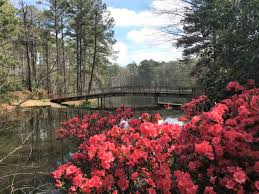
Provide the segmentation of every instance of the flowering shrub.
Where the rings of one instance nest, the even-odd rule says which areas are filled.
[[[227,91],[235,91],[239,93],[229,98],[222,101],[217,104],[208,112],[198,113],[185,124],[174,148],[175,163],[172,167],[173,170],[184,169],[190,174],[192,180],[199,186],[198,191],[206,193],[225,193],[229,192],[234,193],[255,193],[259,191],[258,184],[259,148],[258,150],[259,132],[259,89],[255,88],[247,90],[236,82],[230,82],[227,87]],[[183,107],[187,109],[187,113],[191,109],[187,104]],[[183,190],[179,193],[188,193]],[[185,177],[183,174],[181,177]]]
[[[207,100],[205,96],[199,98],[183,106],[184,111],[187,115],[184,126],[165,124],[156,124],[161,118],[160,114],[152,115],[146,113],[142,114],[141,119],[130,119],[128,129],[114,124],[119,122],[103,126],[100,132],[91,132],[96,125],[96,121],[91,127],[76,127],[78,132],[69,128],[68,132],[83,140],[79,147],[78,152],[72,155],[72,162],[60,166],[51,173],[57,187],[73,193],[151,193],[176,193],[185,194],[202,193],[206,194],[223,193],[259,193],[259,152],[258,148],[259,136],[259,88],[248,86],[252,89],[246,89],[237,83],[231,83],[226,90],[239,92],[231,97],[220,102],[207,112],[201,112],[194,107]],[[132,113],[125,114],[132,117]]]
[[[141,123],[139,127],[124,129],[116,126],[108,130],[101,134],[93,136],[87,141],[83,142],[79,147],[79,152],[72,155],[73,161],[78,167],[74,166],[71,162],[60,167],[51,174],[56,182],[56,187],[66,187],[66,182],[71,182],[72,186],[69,188],[70,192],[81,191],[85,193],[111,191],[121,191],[147,191],[151,192],[156,189],[170,194],[170,189],[172,185],[172,175],[170,169],[170,164],[172,146],[179,135],[181,131],[181,127],[177,125],[171,125],[167,124],[159,125],[155,123],[147,122]]]
[[[231,83],[230,81],[226,87],[227,91],[235,91],[233,92],[243,91],[245,88],[239,84],[239,83],[235,81],[231,81]],[[253,81],[249,80],[248,79],[248,83],[250,83]]]
[[[204,107],[205,108],[208,101],[208,100],[207,96],[203,95],[197,98],[193,99],[189,102],[184,104],[181,108],[183,109],[185,116],[184,118],[189,118],[194,116],[198,114],[203,111]]]
[[[79,116],[78,116],[68,120],[68,121],[64,122],[60,128],[56,131],[56,135],[58,139],[62,139],[71,136],[77,139],[81,140],[85,140],[92,136],[96,134],[102,133],[105,130],[110,129],[115,125],[119,124],[122,119],[126,120],[127,119],[131,118],[134,114],[132,109],[130,108],[126,108],[123,106],[119,107],[116,111],[115,109],[115,114],[111,114],[107,112],[102,113],[86,114],[85,114],[81,120]]]

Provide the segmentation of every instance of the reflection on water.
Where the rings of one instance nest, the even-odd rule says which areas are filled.
[[[15,118],[9,119],[14,121],[6,122],[0,120],[0,193],[11,193],[11,191],[18,193],[27,193],[30,191],[38,191],[45,190],[51,186],[50,182],[49,173],[58,164],[69,158],[68,150],[72,150],[72,148],[69,149],[69,142],[59,141],[55,139],[55,129],[65,120],[76,115],[81,115],[87,110],[53,109],[36,109],[27,113],[23,112],[15,113],[22,119]]]
[[[59,164],[70,159],[70,155],[69,151],[73,151],[73,147],[68,147],[74,145],[66,141],[57,141],[55,135],[55,129],[59,127],[61,122],[63,122],[72,117],[78,115],[82,116],[85,113],[90,111],[82,109],[57,109],[44,108],[40,109],[36,109],[26,112],[23,111],[14,113],[9,116],[8,122],[4,121],[0,121],[0,194],[5,193],[35,193],[35,191],[45,191],[48,189],[53,189],[52,182],[49,176],[49,172],[51,171]],[[168,115],[164,109],[161,113],[164,115],[176,117],[175,113]],[[136,116],[141,115],[137,111]],[[148,112],[157,112],[148,110]]]
[[[122,104],[126,105],[124,106],[139,107],[152,107],[157,106],[157,103],[154,97],[150,96],[127,96],[119,97],[120,96],[116,97],[105,98],[104,102],[105,107],[109,108],[110,107],[118,107]],[[159,103],[169,103],[182,104],[187,102],[192,99],[190,99],[185,97],[159,97],[158,100]]]

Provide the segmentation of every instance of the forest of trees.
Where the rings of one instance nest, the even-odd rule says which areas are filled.
[[[37,6],[27,4],[24,0],[20,0],[16,8],[7,0],[0,0],[0,94],[13,90],[25,89],[32,91],[41,88],[45,90],[49,93],[80,92],[86,89],[90,91],[94,84],[102,85],[106,83],[105,75],[109,69],[110,64],[109,59],[113,52],[112,47],[115,42],[113,29],[114,21],[102,0],[75,0],[71,1],[61,0],[49,0],[38,2]]]
[[[144,60],[137,64],[133,62],[129,64],[125,67],[116,67],[116,65],[112,65],[114,69],[111,75],[112,80],[109,81],[110,86],[114,87],[119,86],[149,86],[153,87],[160,86],[189,87],[193,87],[197,86],[197,79],[193,78],[191,74],[195,69],[195,64],[191,63],[187,65],[179,61],[163,62],[159,62],[152,60]]]
[[[224,97],[224,87],[230,80],[236,80],[242,83],[251,78],[259,82],[259,0],[242,0],[238,1],[226,0],[215,1],[211,0],[182,0],[178,1],[185,5],[181,11],[177,10],[158,10],[158,13],[172,17],[181,15],[183,28],[178,30],[172,20],[172,24],[162,29],[178,36],[177,46],[183,48],[183,61],[163,63],[145,60],[138,64],[133,63],[124,68],[110,62],[111,57],[115,54],[112,48],[115,42],[113,27],[114,21],[102,0],[48,0],[38,1],[36,5],[28,5],[25,0],[20,0],[18,4],[14,7],[9,0],[0,0],[0,94],[4,94],[8,91],[23,89],[32,90],[42,89],[46,90],[48,94],[70,92],[80,93],[87,90],[90,92],[92,88],[118,85],[120,83],[128,85],[133,84],[142,85],[146,84],[150,85],[179,84],[175,82],[176,78],[185,77],[191,85],[196,84],[196,79],[192,79],[183,73],[177,74],[179,67],[183,68],[197,78],[213,100],[218,100]],[[160,79],[162,77],[167,79]]]
[[[113,65],[109,67],[110,71],[109,77],[106,78],[108,82],[108,87],[129,86],[135,86],[160,87],[167,86],[183,88],[184,87],[190,88],[191,87],[200,87],[198,80],[196,78],[192,78],[192,73],[195,69],[195,64],[191,63],[187,65],[185,62],[176,61],[166,62],[159,62],[152,60],[142,60],[139,64],[133,63],[128,64],[125,68],[117,65]],[[106,107],[119,106],[123,104],[127,106],[131,106],[134,105],[139,107],[156,106],[156,102],[155,102],[153,97],[134,96],[130,97],[128,96],[126,97],[119,97],[112,99],[106,100]],[[180,98],[164,97],[159,99],[161,101],[166,102],[183,103],[188,101],[188,98]]]
[[[178,4],[185,4],[184,9],[180,10],[174,10],[170,9],[162,10],[158,10],[160,14],[168,15],[168,17],[183,16],[182,22],[183,26],[182,32],[178,34],[180,37],[177,44],[180,47],[184,48],[183,54],[186,61],[191,60],[195,60],[197,67],[193,73],[199,79],[212,100],[218,100],[224,98],[224,88],[229,81],[235,80],[244,83],[249,79],[255,79],[257,84],[259,83],[259,11],[259,0],[180,0]],[[175,33],[173,22],[172,25],[167,27],[169,33]]]
[[[194,69],[179,62],[158,62],[151,60],[143,60],[140,64],[132,63],[126,67],[122,67],[117,64],[113,64],[109,61],[114,53],[112,47],[115,42],[113,29],[114,23],[113,19],[110,15],[105,4],[100,0],[75,0],[71,1],[61,0],[49,0],[38,2],[37,6],[33,5],[28,5],[25,0],[20,0],[16,8],[7,0],[1,0],[0,9],[1,37],[0,80],[0,95],[8,91],[26,89],[30,91],[41,89],[47,90],[48,94],[56,93],[75,92],[79,94],[87,89],[89,93],[94,86],[99,88],[123,85],[170,85],[172,84],[181,86],[188,85],[194,85],[195,81],[189,79],[190,69]]]

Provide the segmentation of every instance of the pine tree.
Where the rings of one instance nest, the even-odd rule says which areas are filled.
[[[101,1],[103,0],[94,0],[94,2],[93,7],[94,5],[93,13],[94,17],[93,22],[93,54],[92,65],[90,75],[90,79],[88,89],[88,94],[91,92],[92,84],[94,76],[94,72],[99,66],[99,70],[101,70],[103,66],[105,66],[110,63],[109,62],[108,58],[112,53],[112,45],[115,43],[113,27],[114,25],[114,19],[112,18],[107,10],[106,4]]]
[[[184,30],[185,34],[178,42],[178,46],[184,47],[184,56],[188,58],[198,57],[198,64],[196,72],[201,79],[204,86],[211,98],[215,100],[218,100],[224,97],[224,87],[226,83],[232,80],[237,80],[242,83],[246,81],[249,78],[255,78],[259,83],[259,57],[258,53],[259,43],[259,36],[258,32],[259,26],[259,16],[258,12],[259,4],[258,0],[235,1],[227,0],[222,0],[218,1],[212,0],[192,0],[192,5],[190,10],[186,13],[184,21]]]
[[[13,52],[13,48],[14,44],[13,43],[17,32],[17,28],[18,22],[16,17],[15,16],[15,10],[8,0],[0,0],[0,95],[4,94],[9,91],[15,89],[17,81],[15,77],[15,63],[16,65],[15,59],[12,54]]]

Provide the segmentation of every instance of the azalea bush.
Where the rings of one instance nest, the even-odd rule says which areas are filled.
[[[77,139],[77,140],[81,141],[85,140],[94,135],[102,133],[105,130],[111,129],[113,126],[119,124],[122,119],[126,120],[130,118],[134,115],[133,109],[129,108],[125,108],[124,106],[119,107],[121,108],[116,109],[114,114],[108,113],[110,112],[97,113],[89,114],[85,114],[82,119],[78,116],[71,119],[63,123],[62,124],[60,128],[56,130],[56,135],[58,139],[63,139],[68,137],[72,137]]]
[[[259,148],[258,144],[259,138],[259,89],[254,87],[249,84],[249,90],[235,82],[230,82],[225,89],[233,95],[229,98],[223,100],[215,105],[210,111],[198,113],[189,120],[182,129],[181,134],[174,149],[175,163],[172,167],[173,170],[184,169],[195,183],[198,187],[192,190],[201,193],[204,191],[206,193],[255,193],[259,191],[259,167]]]
[[[81,191],[85,193],[111,191],[109,192],[138,191],[146,191],[153,192],[157,189],[169,193],[172,182],[172,177],[170,169],[170,165],[171,153],[174,140],[178,137],[181,130],[179,126],[165,124],[161,126],[153,123],[142,123],[139,128],[132,128],[130,126],[127,130],[118,127],[114,127],[110,130],[102,134],[93,136],[87,141],[83,143],[79,146],[80,151],[72,156],[74,163],[65,164],[52,173],[53,176],[56,180],[56,186],[65,187],[69,186],[71,192]],[[71,182],[72,186],[70,187]]]
[[[83,120],[77,119],[70,121],[57,131],[60,138],[72,136],[82,140],[77,153],[73,153],[71,162],[61,165],[51,174],[55,181],[57,187],[72,193],[176,193],[184,194],[203,193],[209,194],[218,193],[259,193],[259,89],[254,87],[253,81],[249,81],[249,87],[245,88],[236,82],[230,82],[226,88],[230,97],[218,103],[207,112],[202,111],[202,105],[206,104],[207,100],[206,96],[202,96],[183,106],[185,116],[181,118],[186,124],[182,127],[178,125],[157,122],[163,120],[159,114],[151,115],[147,113],[142,114],[140,119],[133,118],[129,120],[128,126],[120,125],[119,119],[113,122],[109,122],[113,116],[106,115],[102,125],[97,124],[104,116],[98,117],[97,121],[94,116],[85,116]],[[127,119],[133,117],[133,111],[122,109],[117,117]]]
[[[209,107],[209,100],[207,96],[203,95],[191,100],[190,102],[186,103],[181,107],[185,115],[185,118],[187,118],[187,116],[190,118],[202,112],[208,107]]]

